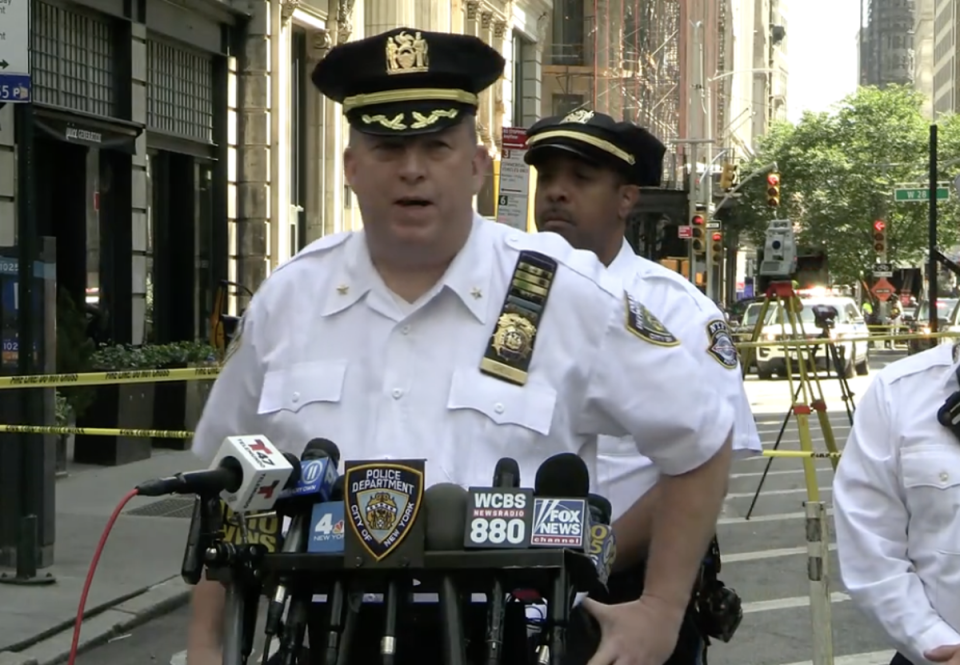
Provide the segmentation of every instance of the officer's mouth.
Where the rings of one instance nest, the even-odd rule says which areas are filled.
[[[541,231],[546,231],[561,232],[572,228],[576,225],[569,220],[556,218],[557,219],[547,219],[540,225]]]
[[[429,199],[417,197],[403,197],[395,201],[394,205],[406,210],[414,211],[421,210],[425,210],[434,204]]]

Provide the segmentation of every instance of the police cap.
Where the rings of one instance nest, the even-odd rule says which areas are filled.
[[[497,51],[476,37],[403,28],[398,28],[374,36],[334,47],[313,71],[312,81],[325,96],[342,105],[350,126],[363,133],[392,136],[408,136],[441,131],[457,124],[466,116],[474,115],[479,103],[478,94],[498,81],[504,72],[505,60]]]
[[[663,158],[666,150],[664,145],[648,131],[632,123],[615,121],[610,115],[581,109],[564,116],[555,116],[542,119],[528,129],[525,161],[535,167],[549,158],[551,149],[566,151],[593,163],[615,169],[626,177],[629,183],[641,186],[660,186]]]

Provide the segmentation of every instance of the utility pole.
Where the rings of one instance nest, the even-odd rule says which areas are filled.
[[[703,24],[699,22],[697,31],[699,35],[699,81],[703,115],[703,127],[705,143],[705,171],[702,177],[704,202],[707,211],[705,235],[707,239],[705,250],[706,270],[706,295],[713,300],[718,300],[716,284],[717,278],[714,269],[712,234],[709,225],[713,217],[713,121],[711,109],[711,96],[708,84],[703,75],[706,63],[706,55],[703,37]]]
[[[690,79],[693,83],[691,92],[687,118],[687,139],[681,142],[689,145],[689,162],[688,223],[692,222],[693,218],[698,212],[698,203],[701,199],[698,184],[699,144],[705,144],[708,157],[704,160],[706,164],[710,164],[710,144],[712,140],[703,133],[704,125],[700,122],[705,103],[704,92],[703,21],[690,21],[690,38],[688,42],[691,46],[688,58],[691,68]],[[696,283],[697,259],[692,240],[688,249],[688,277],[691,283]],[[710,218],[709,199],[706,199],[706,211],[704,215],[704,235],[705,248],[709,253],[709,245],[706,226]]]

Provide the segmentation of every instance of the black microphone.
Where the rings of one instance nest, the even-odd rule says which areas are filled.
[[[292,516],[291,524],[283,544],[282,553],[301,553],[305,551],[312,502],[319,498],[319,487],[324,484],[325,478],[303,478],[304,490],[309,490],[299,499],[285,499],[286,509]],[[288,617],[288,624],[281,637],[280,646],[280,657],[283,664],[292,665],[305,633],[308,607],[300,607],[303,600],[298,597],[292,605]],[[288,580],[281,579],[269,604],[265,626],[266,640],[264,654],[269,653],[269,644],[273,636],[279,632],[283,613],[288,601]],[[326,439],[313,439],[306,446],[299,463],[302,468],[306,467],[306,462],[328,459],[334,470],[339,463],[340,451],[334,443]]]
[[[488,603],[487,632],[486,636],[487,648],[487,654],[486,658],[488,665],[499,665],[501,658],[506,605],[505,594],[502,583],[499,578],[495,576],[493,587]],[[520,488],[520,472],[518,463],[512,458],[501,458],[495,468],[493,482],[494,488]]]
[[[612,505],[609,500],[602,496],[590,493],[587,497],[592,523],[599,524],[610,525],[612,516]]]
[[[336,665],[341,647],[341,633],[345,633],[346,591],[342,582],[339,578],[334,581],[329,598],[330,611],[328,625],[327,649],[323,665]],[[335,483],[331,492],[331,502],[343,501],[345,480],[345,476],[340,476]]]
[[[231,493],[237,492],[243,483],[245,474],[243,461],[233,456],[227,456],[222,458],[216,467],[206,470],[180,473],[169,477],[147,481],[137,486],[138,496],[155,497],[173,494],[195,494],[203,496],[215,495],[225,491]],[[291,487],[299,480],[300,474],[299,460],[291,453],[285,452],[281,454],[294,469],[285,482],[285,487]]]
[[[429,487],[424,496],[424,507],[426,518],[425,546],[428,551],[457,551],[463,549],[463,537],[468,501],[468,492],[456,484],[443,483]],[[443,654],[442,662],[446,665],[467,665],[464,630],[460,595],[451,575],[443,574],[439,596],[443,642]]]
[[[590,512],[589,541],[586,551],[597,571],[597,581],[601,589],[605,589],[616,555],[616,539],[611,525],[612,511],[612,506],[609,500],[597,494],[589,494],[587,498]]]
[[[575,549],[583,549],[589,543],[586,534],[587,523],[586,514],[590,482],[588,469],[582,459],[571,453],[563,453],[547,459],[538,469],[535,481],[535,492],[534,529],[531,538],[532,545],[569,547]],[[570,616],[571,590],[566,573],[557,573],[554,582],[552,596],[547,603],[549,644],[541,645],[539,662],[560,665],[565,654],[565,632]]]

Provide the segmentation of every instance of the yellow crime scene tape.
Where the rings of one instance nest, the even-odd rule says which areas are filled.
[[[50,388],[83,385],[106,385],[215,379],[220,373],[220,367],[200,367],[194,368],[101,372],[74,374],[58,374],[0,377],[0,389],[10,389],[30,387]]]
[[[799,450],[795,451],[775,450],[764,450],[761,455],[764,457],[800,458],[839,458],[843,454],[840,452],[828,452],[806,451]]]

